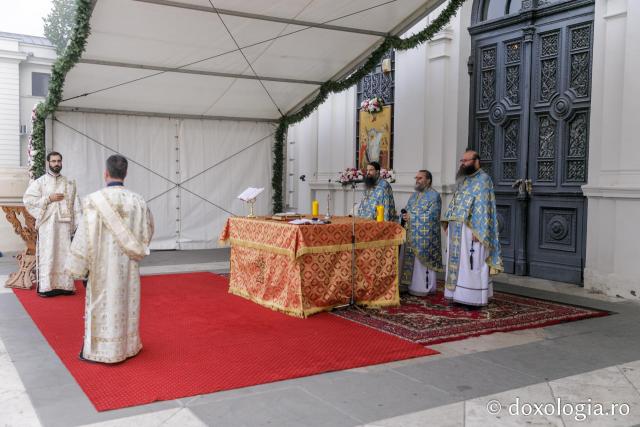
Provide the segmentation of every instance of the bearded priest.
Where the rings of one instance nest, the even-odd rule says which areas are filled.
[[[153,232],[153,219],[143,197],[124,187],[128,164],[127,159],[119,155],[112,155],[107,159],[105,175],[106,188],[91,194],[83,200],[83,218],[72,244],[66,268],[73,277],[82,278],[89,274],[86,292],[84,340],[80,360],[108,363],[117,363],[137,354],[142,348],[139,332],[140,306],[140,284],[139,261],[149,254],[149,245]]]
[[[443,272],[442,263],[441,230],[440,226],[441,204],[440,194],[432,186],[432,173],[427,170],[419,170],[415,177],[415,192],[411,195],[407,204],[406,210],[402,210],[402,220],[405,224],[407,232],[407,240],[403,249],[403,261],[401,273],[401,285],[409,285],[408,292],[413,296],[424,296],[436,293],[436,272]]]
[[[35,226],[38,235],[36,252],[37,258],[37,294],[42,297],[49,297],[73,294],[75,290],[72,278],[64,272],[64,265],[69,252],[72,236],[80,220],[81,214],[81,206],[76,190],[75,181],[68,179],[60,173],[62,169],[62,155],[52,150],[46,157],[48,169],[47,173],[32,182],[28,187],[23,197],[23,202],[26,209],[35,219]]]
[[[364,179],[365,187],[364,196],[358,208],[357,216],[372,219],[376,219],[377,212],[376,207],[381,204],[384,208],[384,221],[397,221],[398,217],[396,211],[392,187],[386,180],[380,177],[381,165],[377,162],[373,161],[368,164],[366,170],[366,174]]]
[[[468,149],[463,155],[458,173],[458,184],[443,221],[443,225],[447,234],[447,255],[445,287],[445,298],[461,304],[473,306],[486,306],[493,295],[493,288],[490,276],[503,270],[498,232],[498,224],[494,188],[490,176],[480,168],[480,161],[478,153]]]

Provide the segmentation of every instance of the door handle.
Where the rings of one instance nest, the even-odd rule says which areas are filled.
[[[519,197],[525,197],[525,194],[531,196],[533,191],[532,183],[531,179],[528,179],[522,178],[517,180],[513,183],[512,188],[516,189],[517,187]]]
[[[529,196],[532,196],[533,188],[531,179],[526,179],[525,182],[525,189]]]

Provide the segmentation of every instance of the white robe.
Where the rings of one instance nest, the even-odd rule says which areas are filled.
[[[457,283],[454,291],[445,288],[445,298],[449,299],[462,304],[477,306],[485,306],[493,295],[493,285],[489,275],[490,268],[485,261],[486,257],[486,252],[484,247],[478,242],[473,242],[473,235],[471,229],[464,224],[462,225],[461,248]],[[474,249],[473,256],[473,269],[471,269],[470,260],[470,251],[472,244]],[[450,234],[447,232],[447,251],[449,250]],[[450,259],[447,255],[446,260]]]
[[[83,348],[83,357],[90,360],[107,363],[117,363],[137,354],[142,348],[139,332],[140,306],[140,286],[139,261],[150,252],[148,248],[153,232],[153,220],[144,200],[141,196],[120,186],[104,188],[88,196],[83,203],[83,217],[71,247],[71,254],[65,268],[75,277],[82,277],[89,271],[85,305],[85,332]]]
[[[68,255],[71,242],[71,237],[81,217],[81,206],[76,190],[75,182],[61,175],[55,176],[48,173],[30,183],[23,197],[23,202],[27,210],[36,220],[35,224],[38,234],[36,254],[37,254],[38,292],[48,292],[54,290],[62,290],[71,291],[75,290],[72,278],[64,272],[64,264]],[[51,202],[49,196],[55,193],[63,193],[65,198],[57,202]]]
[[[436,293],[436,272],[427,268],[417,257],[415,257],[411,283],[408,290],[411,295],[420,296],[424,296]]]

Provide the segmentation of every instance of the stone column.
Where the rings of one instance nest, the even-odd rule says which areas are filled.
[[[638,43],[640,39],[640,2],[635,0],[597,0],[595,4],[594,35],[594,52],[592,72],[592,101],[590,127],[588,183],[582,189],[588,200],[587,244],[584,277],[585,287],[614,296],[635,299],[640,297],[640,262],[638,256],[638,248],[640,240],[640,151],[638,113],[640,109],[640,59]]]

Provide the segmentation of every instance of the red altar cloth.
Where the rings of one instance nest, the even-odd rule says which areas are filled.
[[[334,217],[331,224],[315,225],[294,225],[265,218],[230,217],[227,221],[219,240],[231,245],[229,292],[244,297],[264,306],[295,316],[304,317],[349,302],[352,288],[352,258],[351,251],[352,219],[348,217]],[[398,248],[405,240],[405,230],[396,223],[375,221],[357,218],[355,228],[356,240],[355,299],[358,304],[372,307],[399,306],[398,275]]]

